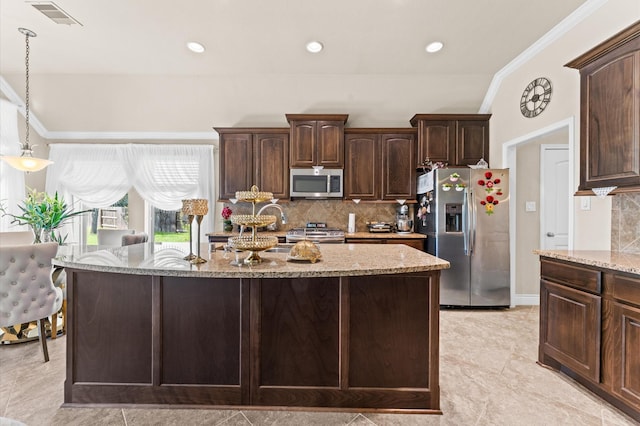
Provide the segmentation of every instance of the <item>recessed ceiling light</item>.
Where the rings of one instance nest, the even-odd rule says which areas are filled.
[[[196,53],[203,53],[205,50],[205,46],[200,43],[192,41],[193,42],[188,42],[187,45],[188,49]]]
[[[434,53],[440,51],[443,47],[443,43],[438,41],[437,41],[431,43],[426,46],[425,50],[430,53]]]
[[[323,48],[323,44],[320,42],[316,41],[312,41],[306,44],[306,50],[311,53],[319,53]]]

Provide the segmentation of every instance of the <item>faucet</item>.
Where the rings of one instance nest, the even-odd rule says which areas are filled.
[[[287,219],[285,214],[281,206],[277,204],[273,203],[264,206],[258,210],[257,215],[261,215],[263,211],[267,209],[272,207],[278,209],[280,212],[281,223],[283,224],[287,224]],[[274,230],[275,226],[271,225],[270,224],[267,228]]]

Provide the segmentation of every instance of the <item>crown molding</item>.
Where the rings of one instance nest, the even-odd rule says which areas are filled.
[[[488,89],[478,113],[485,114],[489,112],[502,82],[505,78],[541,52],[551,44],[559,39],[596,10],[605,4],[609,0],[587,0],[583,5],[578,8],[549,31],[495,74]]]
[[[82,132],[46,131],[44,138],[52,140],[216,140],[216,134],[213,130],[210,132],[156,132],[152,131],[144,132]]]

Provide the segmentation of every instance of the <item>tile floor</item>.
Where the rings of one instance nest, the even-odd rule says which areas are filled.
[[[83,408],[62,408],[66,338],[49,340],[50,362],[44,363],[37,343],[0,346],[0,417],[14,418],[31,426],[52,425],[347,425],[579,425],[636,425],[633,420],[563,375],[537,366],[538,322],[538,308],[534,306],[503,310],[446,310],[441,313],[441,353],[440,374],[442,415],[387,414],[327,412],[183,409]]]

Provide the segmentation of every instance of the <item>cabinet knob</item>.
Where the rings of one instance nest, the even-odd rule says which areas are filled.
[[[546,236],[550,237],[554,237],[556,235],[552,232],[548,232],[547,231]]]

